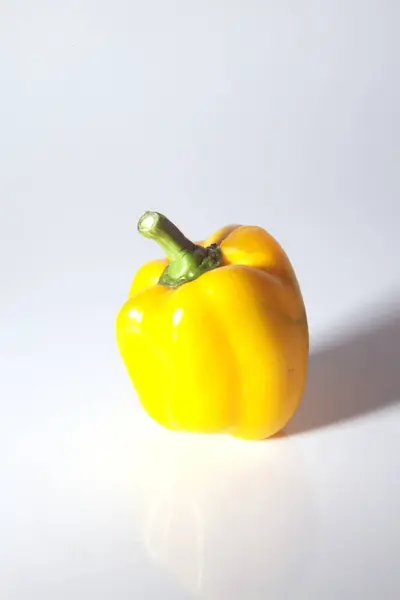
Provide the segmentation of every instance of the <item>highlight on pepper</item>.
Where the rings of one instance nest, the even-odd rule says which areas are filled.
[[[141,404],[150,417],[166,428],[197,433],[223,433],[249,440],[260,440],[270,437],[284,428],[296,411],[303,395],[306,381],[309,355],[309,335],[306,311],[297,277],[286,253],[272,235],[259,226],[229,225],[213,233],[203,242],[193,243],[165,216],[156,212],[147,212],[139,219],[138,230],[141,235],[157,242],[165,254],[164,258],[147,262],[136,272],[127,298],[117,316],[116,327],[117,345],[128,374]]]

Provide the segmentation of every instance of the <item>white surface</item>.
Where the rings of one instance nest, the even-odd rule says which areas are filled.
[[[0,434],[1,478],[0,597],[5,600],[100,600],[123,599],[298,600],[396,599],[400,597],[400,438],[399,193],[399,4],[393,1],[177,2],[149,1],[5,2],[0,7],[1,138],[0,301]],[[176,436],[158,429],[140,410],[113,341],[115,317],[139,264],[159,253],[156,247],[136,234],[136,219],[147,209],[164,211],[195,239],[228,222],[258,223],[271,231],[287,249],[299,276],[309,314],[313,353],[306,399],[283,437],[256,445],[223,438]]]

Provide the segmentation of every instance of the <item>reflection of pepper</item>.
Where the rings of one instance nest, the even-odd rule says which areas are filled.
[[[166,217],[149,211],[140,218],[138,228],[141,234],[158,242],[169,258],[149,262],[140,268],[133,281],[128,299],[120,311],[117,320],[117,341],[122,358],[143,406],[151,417],[167,428],[203,433],[222,432],[248,439],[261,439],[271,436],[285,426],[297,408],[304,390],[308,360],[308,330],[306,312],[297,279],[288,258],[276,240],[263,229],[253,226],[231,226],[221,229],[203,243],[192,244]]]

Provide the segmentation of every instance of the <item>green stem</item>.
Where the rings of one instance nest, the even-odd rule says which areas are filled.
[[[175,287],[193,280],[204,273],[221,265],[222,259],[220,248],[215,245],[205,248],[195,244],[185,237],[183,233],[165,216],[156,212],[145,212],[139,220],[138,225],[138,231],[145,237],[156,241],[164,251],[170,260],[160,279],[159,284]]]

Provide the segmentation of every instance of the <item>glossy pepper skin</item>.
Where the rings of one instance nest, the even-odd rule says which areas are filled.
[[[134,278],[127,300],[118,314],[116,326],[118,347],[126,368],[143,407],[151,417],[166,428],[191,432],[211,433],[220,432],[251,440],[265,439],[278,432],[288,423],[299,405],[305,387],[309,350],[309,338],[306,312],[298,281],[287,255],[275,239],[262,228],[254,226],[229,226],[219,230],[204,242],[193,244],[162,214],[148,212],[140,219],[138,229],[144,236],[159,242],[169,258],[151,261],[141,267]]]

